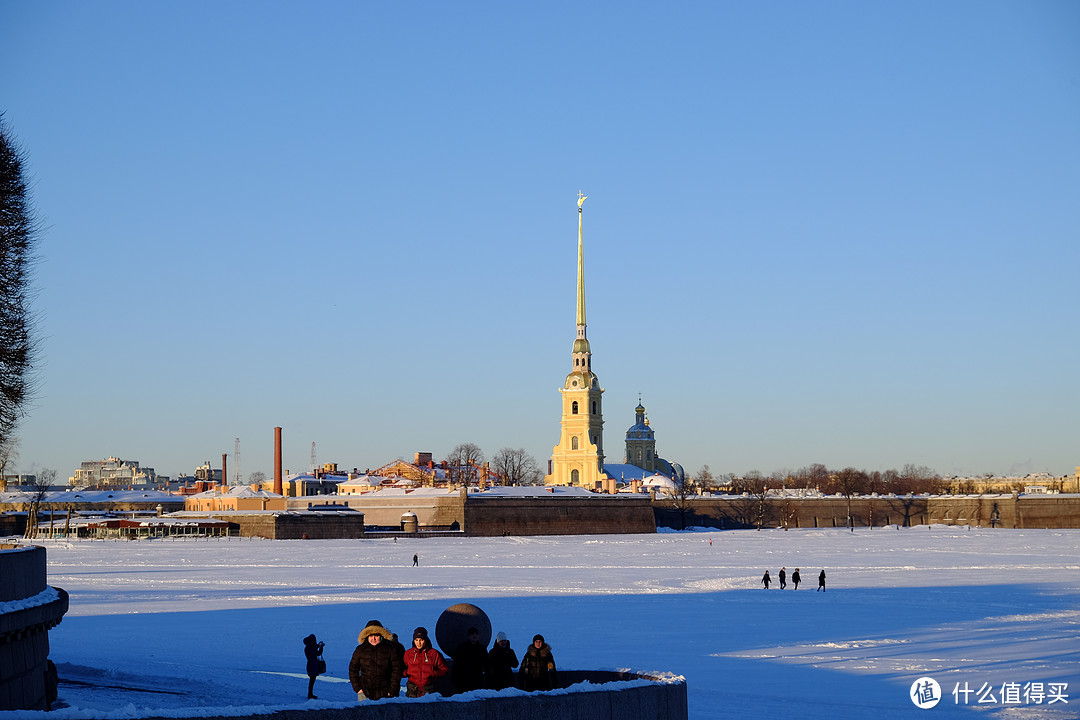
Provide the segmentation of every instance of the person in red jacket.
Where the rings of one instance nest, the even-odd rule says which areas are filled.
[[[417,626],[413,634],[413,642],[411,647],[405,651],[404,660],[406,669],[405,674],[407,680],[406,697],[419,697],[434,691],[434,680],[448,673],[448,668],[442,655],[432,647],[426,628]]]

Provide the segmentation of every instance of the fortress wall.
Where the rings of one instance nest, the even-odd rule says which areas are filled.
[[[242,513],[216,512],[207,514],[207,516],[230,522],[230,532],[245,537],[260,537],[270,539],[302,539],[305,534],[311,539],[351,539],[364,537],[364,514],[360,512],[345,514],[291,513],[259,512]]]
[[[553,498],[535,497],[485,497],[470,494],[464,506],[465,532],[469,536],[656,533],[656,520],[649,497],[598,496]]]
[[[1056,529],[1080,527],[1080,495],[1048,495],[1042,496],[1022,495],[1015,502],[1015,527],[1026,528],[1051,528]]]
[[[366,525],[396,528],[400,526],[402,514],[412,512],[417,516],[420,529],[433,528],[461,528],[464,521],[462,500],[457,493],[447,493],[441,496],[413,493],[383,497],[371,494],[332,496],[318,496],[319,502],[332,502],[358,511],[364,515]],[[289,510],[306,509],[314,501],[309,497],[288,500]]]
[[[49,704],[49,694],[55,692],[55,682],[51,683],[47,672],[49,651],[48,630],[60,622],[68,607],[68,595],[58,588],[52,596],[39,601],[34,598],[46,592],[46,552],[44,548],[35,546],[0,545],[0,601],[12,603],[15,609],[0,614],[0,710],[45,710]]]
[[[938,524],[1012,528],[1080,528],[1080,495],[1019,495],[1004,494],[972,496],[853,497],[849,505],[855,527]],[[760,504],[757,498],[736,496],[715,496],[681,501],[659,498],[653,504],[658,526],[677,528],[696,526],[729,529],[756,527]],[[764,504],[763,527],[817,528],[846,527],[849,504],[844,497],[818,498],[767,498]]]

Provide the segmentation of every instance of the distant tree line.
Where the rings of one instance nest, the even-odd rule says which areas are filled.
[[[849,467],[832,471],[819,462],[795,470],[789,469],[776,470],[766,475],[756,470],[740,474],[713,474],[707,464],[690,478],[694,492],[709,491],[763,496],[770,490],[797,489],[812,489],[828,495],[840,494],[846,496],[872,494],[937,494],[946,489],[946,484],[937,472],[925,466],[906,464],[899,470],[870,471]]]

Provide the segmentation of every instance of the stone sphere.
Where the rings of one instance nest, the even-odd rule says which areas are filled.
[[[447,608],[440,616],[435,627],[435,638],[438,645],[443,654],[453,658],[458,646],[468,639],[467,631],[471,627],[477,628],[479,632],[479,643],[487,649],[492,636],[490,620],[481,608],[467,603],[460,603]]]

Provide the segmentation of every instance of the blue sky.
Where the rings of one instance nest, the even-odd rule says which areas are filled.
[[[314,441],[319,461],[364,469],[424,450],[442,456],[459,442],[475,442],[490,456],[503,446],[524,447],[544,465],[558,436],[559,394],[574,337],[576,193],[583,190],[589,336],[604,393],[607,457],[618,462],[640,392],[663,454],[692,471],[741,472],[824,464],[882,469],[916,462],[945,473],[1066,472],[1080,464],[1077,269],[1080,259],[1080,5],[1073,2],[737,3],[187,3],[14,2],[0,4],[0,110],[29,154],[36,206],[46,224],[36,282],[42,357],[38,396],[21,428],[20,470],[50,466],[66,477],[83,461],[117,454],[176,476],[241,445],[241,472],[271,471],[273,427],[283,426],[285,466],[306,470]]]

